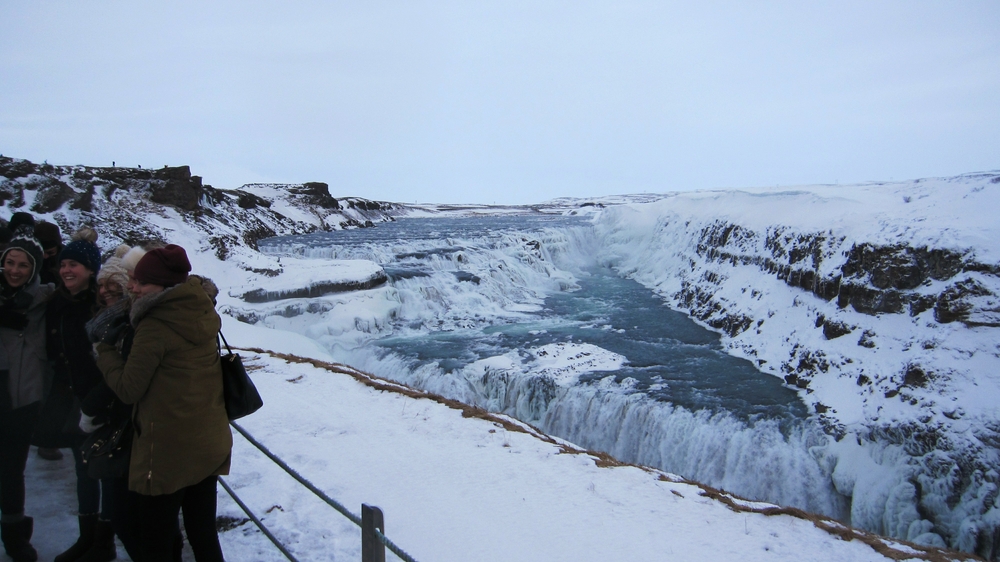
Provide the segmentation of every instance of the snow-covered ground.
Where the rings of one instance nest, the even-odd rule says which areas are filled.
[[[266,402],[263,409],[239,423],[259,441],[324,492],[358,515],[362,503],[379,506],[385,514],[385,535],[418,561],[515,560],[747,560],[950,560],[962,557],[914,547],[848,529],[833,521],[777,510],[766,504],[746,502],[654,470],[622,465],[546,436],[508,417],[487,415],[443,400],[374,388],[371,384],[403,388],[329,362],[329,356],[312,341],[293,334],[251,327],[228,318],[223,329],[231,342],[244,347],[273,350],[303,358],[290,361],[269,352],[244,351],[247,365]],[[236,434],[232,474],[224,479],[299,560],[359,560],[361,544],[359,528],[306,490],[240,436]],[[32,454],[28,472],[29,513],[36,517],[35,543],[44,561],[65,548],[75,532],[71,461],[44,462]],[[233,527],[220,535],[229,560],[281,560],[285,559],[220,488],[220,513]],[[552,368],[571,366],[571,356],[567,361]]]

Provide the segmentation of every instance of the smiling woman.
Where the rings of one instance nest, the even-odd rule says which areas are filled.
[[[89,477],[79,448],[86,436],[78,427],[80,419],[79,405],[98,387],[103,378],[92,354],[92,345],[85,331],[86,322],[94,316],[97,306],[97,285],[95,277],[101,268],[100,251],[96,244],[97,233],[86,227],[74,234],[73,239],[59,254],[59,276],[61,284],[46,307],[47,341],[47,356],[56,370],[49,397],[40,417],[34,440],[37,445],[51,447],[71,447],[76,464],[77,494],[80,536],[70,548],[55,558],[56,562],[75,560],[83,556],[93,560],[110,560],[116,557],[114,535],[111,528],[112,484],[110,480],[99,480]]]
[[[50,370],[44,358],[45,327],[44,320],[45,303],[52,291],[52,284],[41,285],[38,279],[38,270],[42,262],[43,248],[32,236],[20,235],[14,238],[0,257],[4,272],[0,279],[0,402],[0,514],[0,528],[6,553],[16,561],[33,561],[38,557],[30,542],[33,531],[33,519],[24,515],[25,496],[24,473],[32,435]]]

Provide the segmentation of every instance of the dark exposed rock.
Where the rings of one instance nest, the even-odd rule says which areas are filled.
[[[271,202],[256,195],[242,191],[235,191],[238,195],[238,207],[245,209],[251,209],[257,207],[263,207],[268,208],[271,206]]]
[[[904,376],[903,385],[911,387],[922,387],[926,386],[932,376],[927,373],[918,365],[911,364],[907,366]]]
[[[264,225],[259,225],[259,226],[245,230],[242,237],[243,242],[249,247],[258,250],[258,241],[276,236],[276,234],[274,230]]]
[[[971,298],[991,295],[990,291],[977,281],[971,278],[967,278],[951,285],[940,294],[934,308],[935,319],[939,322],[944,323],[966,320],[974,305],[968,300]]]
[[[27,160],[20,160],[7,157],[0,157],[0,175],[12,180],[25,177],[36,172],[38,168],[35,164]]]
[[[789,374],[784,377],[785,382],[789,385],[802,389],[807,389],[809,385],[809,380],[796,374]]]
[[[149,183],[150,195],[150,200],[156,203],[168,205],[187,211],[191,211],[197,208],[203,193],[202,181],[200,177],[190,175],[190,171],[187,165],[175,168],[166,168],[156,171],[155,177],[160,181],[154,181]]]
[[[897,290],[879,290],[869,286],[842,282],[838,296],[838,307],[845,308],[848,304],[857,311],[868,314],[889,313],[901,313],[904,309],[904,296]]]
[[[225,235],[223,236],[215,236],[208,239],[209,243],[215,250],[215,254],[218,259],[223,261],[228,257],[231,247],[236,243],[237,239],[234,235]]]
[[[834,252],[845,240],[828,232],[808,234],[791,232],[787,227],[771,227],[765,234],[764,244],[771,256],[757,254],[756,245],[760,235],[750,230],[724,221],[717,221],[699,232],[695,253],[713,262],[756,266],[794,287],[803,289],[825,300],[837,299],[837,304],[842,308],[849,306],[865,314],[901,313],[906,311],[915,316],[939,305],[941,318],[947,321],[966,320],[970,309],[952,294],[939,303],[937,296],[919,293],[914,290],[932,280],[947,280],[965,271],[977,271],[1000,276],[1000,266],[975,262],[959,251],[902,245],[880,246],[872,244],[855,244],[841,256]],[[843,261],[832,273],[819,274],[820,264],[831,260]],[[712,284],[718,281],[717,272],[706,272],[704,279]]]
[[[724,332],[732,338],[750,328],[753,323],[753,319],[746,316],[730,314],[719,318],[709,318],[706,322],[711,326]]]
[[[381,271],[370,279],[363,281],[329,282],[319,283],[307,287],[286,291],[269,291],[262,289],[257,289],[246,293],[240,298],[249,303],[260,303],[293,298],[312,298],[334,293],[369,289],[377,287],[388,281],[386,275]]]
[[[842,322],[828,320],[823,321],[823,334],[826,339],[831,340],[841,337],[850,333],[854,330],[854,327],[848,325]]]
[[[927,278],[938,280],[948,279],[961,271],[963,264],[963,258],[961,254],[949,250],[920,248],[899,245],[893,246],[876,246],[869,244],[861,244],[852,247],[842,268],[845,277],[860,277],[868,276],[872,285],[880,289],[888,289],[909,290],[917,288]]]
[[[93,199],[95,192],[95,187],[92,183],[85,191],[76,197],[70,206],[70,209],[79,210],[86,212],[93,212]]]
[[[857,383],[858,386],[870,385],[871,383],[871,379],[867,376],[863,374],[862,374],[858,376]]]
[[[263,275],[267,277],[275,277],[281,274],[283,270],[278,270],[267,268],[252,268],[248,270],[259,275]]]
[[[934,307],[937,301],[937,297],[933,295],[912,295],[909,304],[909,310],[910,316],[916,316]]]
[[[869,348],[875,348],[876,344],[873,338],[876,334],[869,330],[864,330],[858,342],[858,346]]]
[[[299,187],[289,188],[290,192],[304,196],[308,203],[327,209],[340,209],[339,202],[330,195],[328,184],[320,182],[308,182]]]
[[[75,198],[76,192],[65,183],[57,179],[40,176],[36,176],[37,180],[25,184],[25,188],[30,189],[37,189],[38,191],[30,210],[37,213],[50,213],[58,209],[65,203]]]
[[[189,166],[183,166],[171,167],[165,166],[161,169],[155,170],[154,177],[158,179],[169,181],[187,181],[193,179]]]

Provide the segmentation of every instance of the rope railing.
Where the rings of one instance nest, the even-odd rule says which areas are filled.
[[[238,496],[220,476],[218,481],[226,491],[244,512],[276,547],[292,562],[298,562],[297,558],[289,552],[287,548],[282,544],[252,512],[249,508]]]
[[[237,423],[231,421],[230,425],[236,429],[243,437],[293,478],[326,503],[362,529],[363,549],[363,562],[384,562],[384,550],[381,554],[366,540],[366,535],[373,537],[381,544],[406,562],[416,562],[416,560],[384,535],[384,526],[381,510],[376,507],[362,505],[363,517],[359,517],[346,508],[343,504],[330,497],[257,440]],[[222,485],[244,511],[275,545],[293,562],[298,562],[250,511],[225,482],[220,478]]]

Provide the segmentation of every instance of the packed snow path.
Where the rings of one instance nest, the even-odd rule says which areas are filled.
[[[509,418],[495,416],[386,381],[371,379],[342,366],[255,351],[245,352],[246,364],[266,401],[264,408],[241,423],[249,432],[326,493],[358,511],[362,502],[384,509],[387,535],[421,562],[460,560],[610,560],[625,557],[638,560],[867,560],[908,559],[959,560],[968,556],[916,548],[848,529],[826,519],[807,519],[766,504],[742,501],[660,472],[621,464],[541,434]],[[360,530],[285,474],[237,434],[230,485],[289,549],[301,560],[360,560]],[[65,549],[75,534],[73,479],[69,458],[51,464],[32,455],[29,467],[29,513],[36,517],[36,543],[44,560]],[[228,560],[284,560],[280,554],[220,488],[219,516],[226,529],[221,536]],[[309,343],[284,340],[279,347],[308,351]],[[230,339],[246,343],[248,339],[229,331]]]

